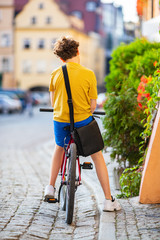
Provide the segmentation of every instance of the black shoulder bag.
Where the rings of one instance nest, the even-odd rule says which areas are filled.
[[[67,69],[66,65],[62,66],[62,67],[65,83],[67,93],[68,97],[68,101],[70,117],[70,131],[73,138],[77,146],[77,149],[78,155],[85,156],[85,157],[95,153],[103,149],[104,148],[104,144],[101,133],[99,129],[98,125],[95,119],[93,117],[92,123],[91,121],[88,125],[78,128],[74,128],[74,113],[72,99],[70,86]]]

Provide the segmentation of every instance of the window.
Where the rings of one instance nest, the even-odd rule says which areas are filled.
[[[24,39],[23,44],[23,48],[28,49],[30,49],[31,46],[30,39]]]
[[[8,58],[2,58],[2,72],[9,72],[10,70],[10,62]]]
[[[1,46],[3,47],[7,47],[11,45],[10,36],[9,34],[2,34],[1,39]]]
[[[46,64],[45,60],[39,60],[37,63],[37,73],[45,73],[46,71]]]
[[[55,38],[51,40],[51,48],[53,48],[56,41],[56,38]]]
[[[110,33],[107,34],[106,43],[106,48],[110,50],[112,50],[113,46],[113,35]]]
[[[38,48],[40,49],[44,49],[45,45],[45,40],[44,39],[40,39],[38,42]]]
[[[103,20],[104,26],[108,28],[109,26],[109,28],[113,28],[115,25],[115,10],[113,6],[114,5],[108,5],[105,9],[104,7],[103,16]]]
[[[22,72],[25,73],[31,73],[31,66],[32,64],[30,60],[23,60],[22,65]]]
[[[43,9],[44,8],[44,4],[42,3],[39,4],[39,9]]]
[[[31,20],[31,24],[33,25],[37,23],[37,18],[36,17],[32,17]]]
[[[80,11],[72,11],[71,15],[78,17],[76,18],[82,19],[82,12]]]
[[[90,12],[97,10],[96,9],[96,2],[90,1],[86,3],[86,10]]]
[[[46,24],[50,24],[52,22],[52,18],[50,17],[46,17]]]
[[[124,34],[123,19],[122,9],[121,8],[117,8],[116,19],[116,33],[118,36],[122,36]]]

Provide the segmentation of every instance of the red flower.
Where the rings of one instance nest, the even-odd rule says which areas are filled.
[[[145,83],[144,82],[140,82],[140,83],[137,89],[139,93],[140,92],[144,92],[145,90]]]
[[[148,83],[148,82],[147,78],[143,75],[140,80],[142,81],[140,82],[146,83],[144,84]]]
[[[138,94],[137,99],[138,102],[141,101],[142,97],[142,94]]]
[[[150,93],[147,93],[145,94],[142,95],[147,98],[150,97]]]
[[[155,67],[157,63],[157,62],[156,60],[153,64]]]
[[[157,70],[157,73],[160,73],[160,70]]]
[[[141,109],[142,108],[142,104],[140,103],[138,103],[138,105]]]

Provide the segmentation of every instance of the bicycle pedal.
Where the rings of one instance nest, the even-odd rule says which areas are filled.
[[[49,203],[57,203],[59,201],[55,198],[48,198],[46,201]]]
[[[90,162],[83,162],[85,163],[81,164],[82,169],[93,169],[93,164]]]

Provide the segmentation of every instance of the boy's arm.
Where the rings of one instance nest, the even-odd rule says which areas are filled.
[[[90,101],[91,109],[91,113],[93,113],[95,111],[97,103],[97,100],[95,99],[91,99]]]
[[[50,99],[52,108],[53,106],[53,101],[54,95],[54,91],[51,91],[50,94]]]

